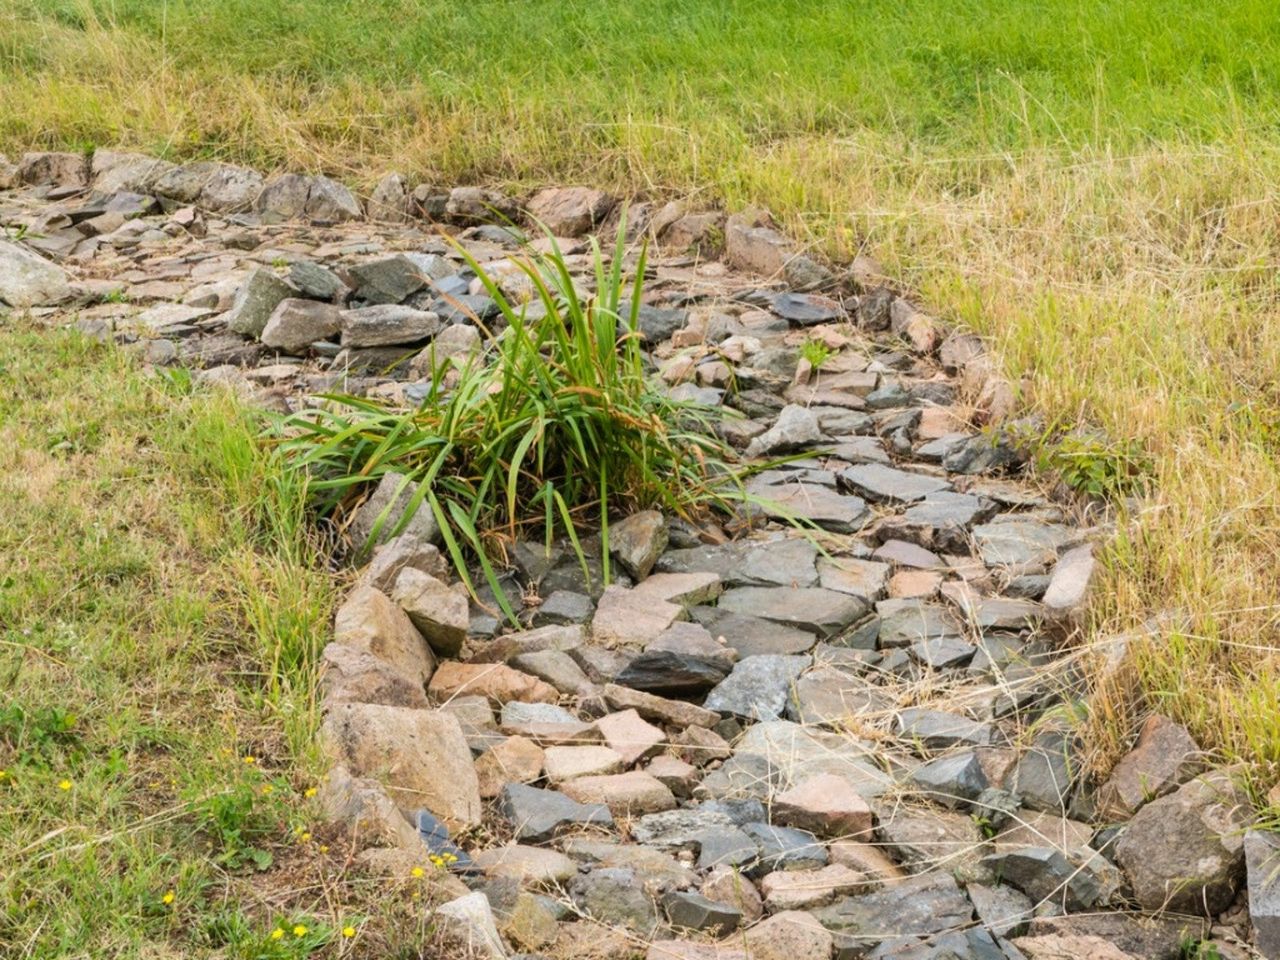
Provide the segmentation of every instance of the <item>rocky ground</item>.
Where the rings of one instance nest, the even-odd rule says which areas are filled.
[[[1038,490],[1023,476],[1008,392],[975,337],[943,328],[861,260],[839,275],[793,250],[766,219],[635,204],[627,221],[632,237],[657,240],[639,323],[660,379],[675,394],[727,409],[722,435],[748,458],[808,454],[750,481],[763,507],[731,528],[696,527],[649,512],[617,519],[609,543],[620,572],[608,586],[564,549],[516,543],[503,585],[527,628],[505,627],[490,594],[470,601],[452,580],[424,517],[378,549],[338,613],[327,659],[325,742],[336,763],[325,797],[333,816],[364,832],[371,868],[431,871],[437,923],[476,955],[688,959],[1246,957],[1280,952],[1280,853],[1254,820],[1238,770],[1215,768],[1183,728],[1155,713],[1105,781],[1087,778],[1071,717],[1088,706],[1072,635],[1087,599],[1104,524]],[[527,293],[517,228],[492,221],[533,216],[558,237],[572,271],[589,274],[583,235],[617,222],[613,199],[580,187],[544,191],[524,203],[477,188],[411,190],[391,176],[363,201],[337,182],[202,163],[182,166],[102,150],[91,159],[43,153],[0,165],[0,302],[123,343],[155,367],[180,365],[279,410],[300,410],[331,389],[411,403],[430,387],[431,356],[478,350],[496,306],[444,236],[454,237],[515,298]],[[348,532],[359,542],[396,497],[386,484],[355,514]],[[820,532],[802,536],[787,517],[809,519]]]

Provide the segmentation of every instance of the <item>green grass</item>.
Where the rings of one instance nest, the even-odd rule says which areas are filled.
[[[37,958],[206,956],[295,958],[309,955],[349,922],[365,930],[368,894],[356,886],[336,910],[321,891],[350,883],[311,838],[318,812],[306,795],[321,769],[313,744],[316,653],[327,635],[334,586],[317,561],[303,521],[303,493],[256,441],[262,424],[226,395],[191,392],[188,379],[147,377],[121,352],[73,335],[11,324],[0,335],[0,498],[0,759],[0,955]],[[280,943],[269,938],[277,924],[291,932]]]

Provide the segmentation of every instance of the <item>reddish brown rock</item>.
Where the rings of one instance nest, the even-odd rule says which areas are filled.
[[[850,782],[834,774],[821,774],[809,778],[775,797],[773,810],[775,823],[807,830],[820,836],[852,839],[869,835],[873,827],[872,811]]]
[[[544,752],[535,742],[520,736],[512,736],[493,746],[474,762],[482,798],[490,799],[498,796],[507,783],[531,783],[541,777],[544,764]]]
[[[564,794],[577,802],[586,804],[597,803],[606,805],[614,816],[634,816],[671,810],[676,806],[675,797],[667,787],[648,773],[640,771],[612,775],[584,777],[566,782],[561,789]]]
[[[1110,819],[1123,820],[1131,816],[1148,801],[1166,795],[1188,780],[1203,768],[1203,754],[1184,727],[1161,715],[1152,715],[1144,724],[1136,746],[1117,763],[1110,777],[1098,792],[1097,799],[1099,812]]]
[[[468,664],[446,661],[437,669],[428,688],[429,695],[438,702],[461,694],[484,695],[496,706],[512,701],[554,703],[558,698],[558,692],[543,681],[502,664]]]

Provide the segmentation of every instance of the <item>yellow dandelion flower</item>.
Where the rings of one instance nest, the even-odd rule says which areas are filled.
[[[342,930],[342,935],[346,938],[353,938],[356,934],[356,930],[353,926],[347,925]]]
[[[295,937],[302,937],[306,935],[308,931],[307,927],[299,924],[294,927],[292,931]]]
[[[270,935],[272,940],[279,940],[283,938],[285,934],[284,930],[280,928],[275,928]]]
[[[247,755],[242,758],[244,763],[247,765],[252,765],[256,764],[257,760],[256,756]]]
[[[0,768],[0,780],[4,780],[8,775],[6,770]]]
[[[317,788],[313,787],[309,787],[304,792],[304,797],[309,798],[315,797],[317,793]]]
[[[319,845],[318,849],[320,853],[324,854],[328,853],[329,849],[328,845],[322,845]]]
[[[270,784],[266,784],[261,787],[261,792],[263,795],[267,795],[273,792],[274,787]]]
[[[302,843],[310,842],[312,838],[312,834],[309,832],[304,832],[300,835],[300,839]]]
[[[63,779],[58,783],[58,788],[63,791],[70,791],[72,788],[72,782],[68,779]]]
[[[165,893],[162,897],[162,902],[166,905],[171,905],[175,901],[176,895],[174,891],[170,890]]]
[[[423,868],[419,866],[414,866],[411,871],[411,875],[415,878],[420,878],[424,876],[425,872]]]

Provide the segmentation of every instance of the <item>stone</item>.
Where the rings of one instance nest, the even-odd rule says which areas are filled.
[[[327,703],[370,703],[406,707],[424,708],[428,706],[423,684],[396,670],[387,662],[372,655],[338,643],[329,643],[322,652],[324,695]]]
[[[1057,730],[1046,730],[1036,736],[1031,745],[1019,758],[1012,771],[1007,788],[1022,797],[1024,805],[1036,810],[1062,812],[1067,809],[1072,786],[1079,771],[1075,755],[1075,742],[1069,735]]]
[[[556,590],[549,595],[535,610],[532,622],[534,626],[580,624],[588,622],[594,613],[595,605],[588,595],[568,590]]]
[[[897,707],[893,698],[880,686],[841,667],[824,663],[819,663],[796,681],[792,688],[787,709],[787,718],[802,724],[819,724],[841,729],[866,717],[890,713]]]
[[[804,630],[823,638],[835,636],[867,612],[865,605],[851,595],[815,587],[801,588],[737,587],[724,592],[719,601],[720,610],[752,616]]]
[[[1275,833],[1250,829],[1244,836],[1249,914],[1254,933],[1254,943],[1263,957],[1280,957],[1280,841]]]
[[[869,884],[885,885],[895,883],[905,878],[908,874],[873,843],[841,840],[829,844],[829,855],[832,863],[844,865],[866,877]]]
[[[701,767],[718,760],[727,759],[733,752],[728,742],[714,731],[698,726],[690,726],[670,736],[670,742],[680,757],[688,763]]]
[[[259,213],[266,215],[265,219],[272,222],[278,222],[284,220],[301,219],[305,214],[307,201],[311,186],[311,178],[304,175],[293,173],[285,173],[266,182],[263,188],[256,198],[254,206]]]
[[[810,663],[809,657],[760,655],[747,658],[735,664],[728,676],[709,693],[703,704],[707,709],[755,720],[775,720],[781,717],[785,709],[790,688],[800,674]]]
[[[952,808],[962,807],[977,799],[989,785],[976,752],[967,751],[934,759],[914,769],[911,774],[911,783],[924,792],[927,798]]]
[[[1016,438],[1007,431],[996,427],[962,439],[950,445],[942,460],[943,465],[949,472],[970,475],[991,474],[1009,471],[1020,465],[1024,459],[1024,455],[1017,445]]]
[[[642,937],[651,937],[658,927],[659,919],[656,904],[644,889],[642,881],[633,870],[623,868],[598,868],[574,879],[569,888],[569,893],[576,907],[586,916],[607,924],[627,928]]]
[[[791,404],[783,408],[773,426],[752,440],[746,451],[746,457],[757,458],[802,450],[821,441],[823,437],[816,415],[806,407]]]
[[[1069,619],[1080,614],[1085,607],[1096,566],[1092,544],[1084,544],[1062,553],[1054,567],[1042,601],[1046,612],[1051,619],[1060,620]]]
[[[357,777],[372,777],[383,782],[391,799],[406,808],[424,807],[456,829],[478,826],[482,812],[477,776],[458,720],[447,712],[368,704],[340,703],[331,706],[323,724],[323,740],[330,755]]]
[[[887,539],[871,554],[875,559],[906,567],[930,570],[938,569],[944,565],[941,559],[936,554],[914,543],[893,539]]]
[[[497,928],[496,921],[488,899],[484,893],[477,891],[438,906],[432,914],[440,930],[450,939],[456,942],[466,950],[466,956],[486,957],[492,960],[506,960],[508,954]]]
[[[474,664],[446,661],[437,668],[427,691],[436,701],[443,701],[462,694],[484,695],[497,707],[510,701],[554,704],[560,696],[555,689],[541,680],[502,664]]]
[[[442,580],[449,576],[449,566],[437,548],[433,545],[422,541],[412,534],[402,534],[375,549],[372,559],[361,575],[359,583],[387,593],[393,588],[396,579],[402,570],[408,567],[416,569]]]
[[[591,625],[592,635],[598,642],[613,646],[644,646],[651,642],[685,614],[679,605],[616,584],[608,586],[600,597]]]
[[[534,844],[546,843],[562,832],[589,826],[612,827],[613,819],[605,805],[578,803],[560,792],[516,784],[508,784],[501,793],[499,807],[502,816],[513,829],[515,840]]]
[[[273,313],[281,302],[294,296],[295,292],[287,283],[274,275],[268,268],[260,267],[253,271],[241,285],[234,298],[230,309],[223,317],[231,331],[247,337],[260,338]]]
[[[850,839],[869,836],[874,826],[871,809],[849,781],[838,775],[826,773],[805,778],[789,789],[778,794],[773,801],[773,820],[780,824],[809,831],[819,836],[830,838]]]
[[[1098,791],[1096,799],[1098,811],[1102,816],[1119,821],[1128,819],[1146,802],[1169,793],[1198,773],[1203,767],[1203,753],[1184,727],[1159,714],[1148,717],[1143,725],[1136,746],[1117,763],[1108,779]]]
[[[903,647],[909,647],[922,641],[934,640],[942,638],[964,639],[964,625],[946,606],[916,599],[880,601],[875,608],[881,619],[879,633],[879,645],[881,649]]]
[[[716,574],[726,586],[781,586],[806,587],[818,585],[815,564],[818,554],[816,547],[805,538],[794,538],[756,542],[734,542],[667,551],[659,560],[657,569],[664,572],[707,572]]]
[[[558,920],[564,909],[560,903],[538,895],[522,892],[516,896],[514,905],[503,919],[501,932],[508,942],[517,948],[535,950],[551,944],[558,938],[560,930]],[[527,955],[523,955],[519,960],[527,960]]]
[[[331,304],[306,299],[288,298],[279,303],[269,317],[261,335],[262,342],[268,346],[286,353],[301,355],[306,353],[312,343],[331,338],[341,330],[342,323],[339,309]]]
[[[830,558],[825,557],[818,559],[817,568],[820,586],[826,589],[849,594],[859,599],[868,606],[885,596],[890,575],[890,566],[884,563],[853,558],[839,557]]]
[[[766,823],[745,823],[741,829],[756,845],[758,850],[758,862],[750,866],[748,873],[753,876],[761,876],[772,871],[783,870],[808,870],[827,865],[828,855],[824,846],[808,831],[776,826]]]
[[[844,311],[840,304],[832,298],[816,294],[800,293],[783,293],[774,298],[770,306],[772,311],[780,317],[803,326],[808,326],[844,318]]]
[[[915,503],[933,495],[950,490],[950,484],[945,480],[876,463],[852,465],[838,473],[839,482],[871,502],[893,504]]]
[[[992,879],[991,869],[981,863],[984,855],[990,852],[979,825],[968,815],[934,808],[900,803],[890,808],[877,808],[877,835],[883,849],[894,856],[905,867],[913,872],[939,870],[947,872],[964,882],[974,881],[985,882]]]
[[[1011,946],[1019,951],[1019,955],[1027,960],[1077,960],[1086,956],[1091,960],[1138,960],[1138,958],[1102,938],[1090,936],[1066,936],[1055,934],[1019,937],[1011,941]]]
[[[396,254],[391,256],[364,262],[349,268],[348,273],[355,286],[354,296],[368,305],[389,305],[400,304],[428,284],[421,266],[404,254]]]
[[[692,794],[693,789],[699,778],[698,768],[674,756],[662,754],[650,761],[644,770],[662,783],[679,799],[688,799]]]
[[[668,536],[665,520],[661,513],[653,509],[633,514],[609,527],[609,544],[610,552],[630,575],[638,582],[648,576],[658,558],[666,548]]]
[[[561,650],[550,649],[519,654],[511,660],[511,665],[515,668],[545,681],[562,694],[585,697],[593,695],[596,691],[596,687],[569,654]]]
[[[368,215],[370,220],[391,223],[401,223],[410,220],[411,196],[404,179],[400,174],[392,172],[384,176],[375,187],[368,202]]]
[[[939,870],[907,877],[898,883],[872,892],[847,897],[814,911],[814,916],[829,930],[838,931],[869,945],[897,937],[928,937],[968,926],[972,919],[972,906],[951,875]]]
[[[584,776],[605,775],[620,772],[624,766],[623,759],[618,753],[606,746],[585,745],[581,746],[549,746],[545,752],[545,768],[548,781],[555,785]]]
[[[71,298],[72,290],[65,271],[17,243],[0,240],[0,302],[17,309],[55,305]]]
[[[439,539],[439,531],[430,510],[414,504],[419,492],[418,484],[411,478],[398,472],[389,471],[382,476],[373,492],[357,509],[348,530],[350,538],[357,551],[361,552],[402,535],[411,535],[424,544]]]
[[[392,592],[392,599],[403,609],[434,651],[442,657],[454,657],[458,655],[466,638],[469,621],[468,598],[459,590],[453,589],[438,579],[418,569],[407,567],[397,576]]]
[[[869,515],[865,502],[860,497],[844,495],[830,486],[782,478],[772,478],[762,475],[747,481],[746,490],[756,501],[751,505],[761,510],[768,517],[788,523],[808,521],[824,529],[837,533],[853,533],[859,530]]]
[[[760,617],[735,613],[715,607],[695,607],[690,610],[691,616],[705,627],[713,636],[724,640],[726,647],[733,650],[742,658],[765,654],[786,655],[803,653],[813,648],[816,641],[814,634],[797,628],[771,622]]]
[[[199,169],[198,178],[201,184],[197,200],[200,206],[213,211],[231,213],[249,210],[263,188],[263,178],[258,172],[251,169],[222,163],[198,163],[186,166]],[[155,188],[158,193],[164,194],[165,175],[157,180]]]
[[[518,213],[517,205],[511,199],[496,191],[478,187],[455,187],[449,191],[444,210],[445,217],[451,221],[463,224],[508,223],[514,220]]]
[[[761,881],[761,889],[764,895],[764,902],[771,912],[811,909],[825,905],[833,901],[836,897],[866,891],[868,885],[864,876],[843,865],[832,864],[815,870],[780,871],[765,875]]]
[[[1072,533],[1067,528],[1054,524],[1046,524],[1030,520],[998,520],[974,527],[972,532],[981,559],[987,566],[1006,568],[1015,573],[1034,573],[1046,568],[1056,560],[1058,549],[1068,543]]]
[[[566,782],[562,788],[565,795],[582,803],[603,804],[616,816],[631,817],[674,809],[676,805],[675,797],[667,787],[645,771],[631,771],[612,775],[582,777]]]
[[[335,643],[370,655],[383,662],[419,688],[424,688],[435,671],[435,658],[421,635],[404,612],[383,593],[371,587],[357,587],[348,596],[335,615],[334,636]]]
[[[342,346],[358,348],[415,344],[430,338],[441,330],[442,325],[436,314],[404,306],[385,304],[340,311]]]
[[[935,750],[959,745],[970,746],[988,746],[994,742],[994,730],[990,724],[974,721],[956,714],[922,708],[909,708],[899,713],[895,726],[895,733],[901,738],[918,742],[927,749]]]
[[[1209,934],[1208,923],[1203,919],[1175,915],[1153,916],[1130,912],[1109,911],[1061,916],[1042,915],[1032,918],[1026,932],[1028,937],[1039,938],[1054,936],[1066,938],[1096,938],[1142,960],[1173,960],[1182,958],[1187,944],[1204,940]]]
[[[999,886],[976,883],[967,884],[966,892],[973,903],[976,915],[983,926],[999,937],[1015,935],[1024,930],[1029,920],[1034,916],[1035,908],[1031,900],[1012,886],[1003,885]]]
[[[744,931],[743,938],[751,960],[829,960],[833,947],[833,936],[809,913],[801,911],[785,911],[774,915]]]
[[[1049,847],[1002,848],[982,861],[1003,882],[1009,883],[1029,896],[1033,901],[1053,903],[1065,911],[1076,911],[1102,907],[1112,902],[1119,894],[1123,881],[1120,871],[1106,859],[1086,847],[1065,851]]]
[[[17,179],[21,184],[44,185],[71,188],[78,188],[86,185],[89,171],[85,156],[79,153],[59,152],[29,152],[22,155],[17,167]]]
[[[704,727],[713,727],[721,720],[719,713],[693,704],[665,698],[613,684],[607,684],[603,691],[607,703],[615,710],[623,711],[633,709],[643,718],[683,727],[695,726]]]
[[[677,622],[648,644],[643,653],[633,659],[615,679],[620,684],[672,697],[693,696],[722,681],[732,668],[736,658],[735,651],[714,639],[705,627],[695,623]]]
[[[994,838],[997,851],[1023,847],[1052,847],[1066,852],[1090,846],[1095,831],[1092,826],[1047,812],[1035,812],[1018,809]]]
[[[1190,781],[1171,794],[1150,802],[1137,812],[1115,846],[1116,859],[1130,881],[1135,899],[1147,910],[1165,910],[1211,916],[1219,914],[1232,902],[1244,879],[1245,867],[1243,835],[1253,818],[1250,802],[1231,771],[1214,771]]]
[[[738,870],[730,866],[719,866],[713,868],[707,875],[702,884],[700,890],[702,895],[712,901],[724,904],[737,911],[745,923],[753,923],[763,916],[763,904],[755,885]]]
[[[327,301],[336,301],[347,291],[347,287],[336,274],[317,263],[305,260],[297,260],[290,265],[289,280],[305,297]]]
[[[305,214],[310,220],[331,223],[360,219],[363,215],[363,210],[358,200],[348,187],[325,176],[312,177],[305,207]]]
[[[783,234],[769,226],[759,217],[733,215],[728,218],[725,227],[725,262],[732,266],[764,275],[772,279],[782,278],[787,263],[792,257],[793,253],[790,243]]]
[[[508,783],[532,783],[542,776],[544,765],[544,751],[533,741],[521,736],[512,736],[495,744],[476,760],[475,765],[481,798],[491,799],[500,795]]]
[[[895,783],[895,773],[885,771],[867,758],[874,754],[870,746],[847,736],[811,730],[790,721],[769,721],[754,724],[738,739],[733,761],[756,759],[767,772],[768,780],[785,790],[819,774],[830,773],[846,779],[865,800],[878,796]]]
[[[727,904],[713,901],[701,893],[682,891],[671,891],[664,896],[662,902],[663,909],[672,928],[702,931],[716,937],[723,937],[735,931],[743,920],[742,910]]]
[[[662,730],[648,723],[633,709],[605,715],[596,721],[596,727],[607,746],[620,756],[624,767],[630,767],[656,750],[666,737]],[[693,726],[688,732],[703,729]]]
[[[613,207],[613,199],[599,190],[583,187],[561,187],[545,189],[536,194],[528,203],[529,215],[553,236],[571,238],[581,236],[598,226]]]

